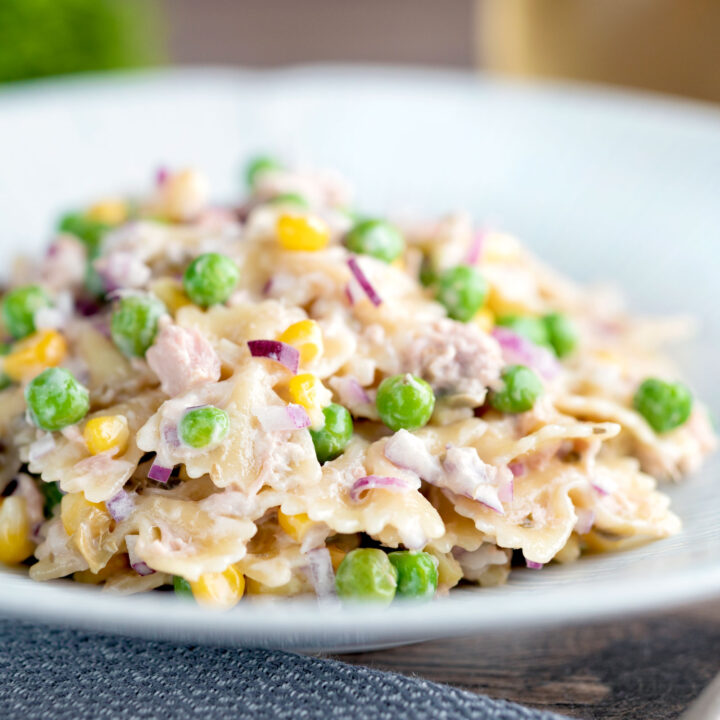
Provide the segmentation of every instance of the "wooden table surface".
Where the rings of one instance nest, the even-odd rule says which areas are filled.
[[[508,635],[471,636],[430,642],[381,651],[338,656],[342,661],[426,678],[430,680],[587,720],[668,720],[678,718],[720,670],[720,601],[684,609],[669,614],[549,630],[524,631]]]

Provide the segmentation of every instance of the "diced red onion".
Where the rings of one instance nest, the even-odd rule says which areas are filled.
[[[382,300],[360,267],[359,263],[355,257],[350,257],[347,262],[349,267],[355,278],[373,305],[378,306],[382,303]]]
[[[308,565],[308,572],[312,586],[318,598],[326,598],[335,595],[335,575],[332,564],[330,552],[326,547],[312,549],[307,553]]]
[[[591,485],[599,494],[603,496],[607,496],[611,494],[616,490],[616,486],[613,482],[602,479],[595,477],[591,478]]]
[[[253,357],[262,357],[274,360],[283,365],[294,374],[297,373],[299,365],[299,351],[291,345],[275,340],[252,340],[247,343]]]
[[[595,517],[595,513],[592,509],[578,508],[576,510],[577,520],[574,529],[579,535],[585,535],[590,531],[594,523]]]
[[[526,559],[526,565],[528,569],[537,570],[539,570],[543,568],[544,564],[529,560]]]
[[[350,305],[353,306],[355,303],[355,299],[350,285],[349,284],[344,287],[345,294]]]
[[[355,481],[350,490],[350,497],[353,502],[359,502],[361,498],[362,493],[370,489],[379,488],[390,490],[397,492],[405,492],[412,489],[408,482],[400,478],[394,477],[384,477],[371,475],[359,478]]]
[[[503,353],[503,358],[507,364],[521,364],[532,368],[548,379],[554,378],[560,370],[560,366],[555,356],[547,349],[540,347],[523,337],[506,328],[498,326],[493,329],[492,334],[501,346]]]
[[[514,477],[523,476],[526,472],[526,468],[525,463],[519,462],[508,463],[508,467],[512,473]]]
[[[165,484],[169,479],[172,472],[172,468],[166,467],[161,465],[154,461],[148,472],[147,477],[152,480]]]
[[[508,502],[512,502],[514,498],[514,483],[513,478],[511,478],[501,483],[498,489],[498,498],[502,503]]]
[[[485,230],[479,230],[474,233],[471,244],[468,251],[467,260],[467,264],[473,265],[477,263],[482,254],[483,244],[485,236]]]
[[[100,310],[100,304],[94,299],[81,296],[75,299],[75,310],[80,316],[87,317],[97,314]]]
[[[367,404],[371,403],[371,399],[367,392],[360,384],[357,379],[351,376],[343,376],[335,379],[333,388],[337,390],[342,404],[348,404],[353,406]]]
[[[157,186],[161,186],[165,184],[169,177],[169,172],[167,168],[161,165],[156,171],[155,177],[155,181]]]
[[[265,296],[269,295],[272,289],[273,283],[273,279],[271,276],[265,283],[262,288],[261,293],[264,297]]]
[[[109,513],[117,522],[121,522],[127,519],[132,513],[135,506],[135,501],[133,496],[121,489],[118,493],[109,500],[106,501],[106,506]]]
[[[396,466],[413,472],[427,482],[434,483],[442,474],[442,469],[439,460],[431,454],[421,439],[416,437],[406,430],[401,429],[388,439],[385,445],[384,452],[385,457]]]
[[[136,547],[138,536],[134,535],[126,536],[126,543],[130,565],[139,575],[144,576],[155,573],[155,571],[136,555]]]
[[[306,410],[302,406],[295,404],[290,404],[286,406],[270,406],[254,409],[253,413],[260,423],[265,432],[290,431],[309,427],[310,423],[310,419]]]
[[[181,443],[179,438],[177,426],[174,424],[168,424],[163,427],[162,432],[163,441],[169,446],[173,448],[179,447]],[[187,408],[186,412],[192,409],[194,408]],[[195,406],[199,408],[204,406]]]

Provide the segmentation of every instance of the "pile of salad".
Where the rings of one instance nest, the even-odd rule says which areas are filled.
[[[331,172],[289,168],[262,156],[247,166],[248,198],[234,206],[213,205],[205,177],[195,170],[160,171],[147,197],[110,197],[62,218],[42,260],[18,260],[2,293],[0,385],[0,563],[26,565],[35,581],[68,578],[122,594],[168,587],[205,605],[227,609],[245,596],[335,596],[348,603],[432,598],[462,584],[492,586],[504,583],[513,569],[576,561],[583,553],[613,551],[673,535],[681,526],[656,484],[694,471],[716,443],[706,412],[659,349],[679,329],[673,321],[631,319],[613,292],[578,287],[545,266],[510,235],[478,226],[464,213],[411,222],[357,212],[346,182]]]

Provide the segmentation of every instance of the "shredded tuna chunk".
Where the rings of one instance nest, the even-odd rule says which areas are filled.
[[[220,377],[220,360],[210,342],[194,329],[186,329],[173,324],[167,324],[160,332],[155,342],[146,355],[147,362],[160,380],[163,392],[173,397],[185,392],[195,386],[208,382],[217,382]]]
[[[488,387],[497,383],[503,364],[502,354],[496,341],[475,326],[444,318],[435,321],[418,332],[401,348],[403,369],[423,377],[439,395],[451,397],[456,404],[479,406],[484,402]]]
[[[148,283],[151,277],[150,268],[136,254],[126,251],[116,251],[98,259],[93,264],[95,269],[102,278],[107,290],[111,291],[123,288],[142,288]]]

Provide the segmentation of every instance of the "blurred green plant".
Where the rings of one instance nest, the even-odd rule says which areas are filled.
[[[0,82],[87,71],[137,67],[155,64],[165,59],[164,40],[159,6],[155,0],[0,0]]]

